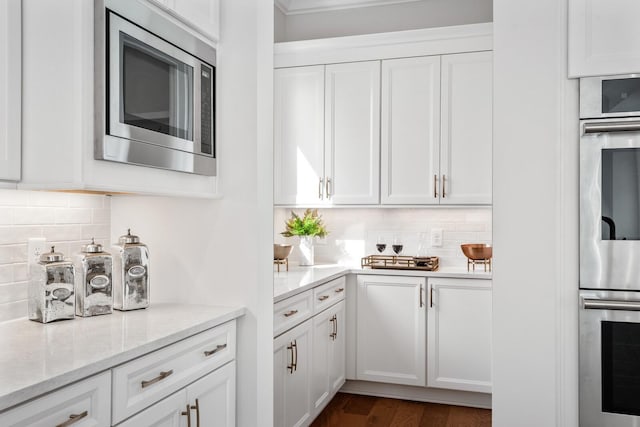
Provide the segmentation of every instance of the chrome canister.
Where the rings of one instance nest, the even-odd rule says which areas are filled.
[[[55,247],[51,246],[51,251],[40,256],[38,263],[31,265],[29,270],[28,301],[28,319],[44,323],[65,319],[73,319],[75,314],[74,295],[74,266],[70,260],[65,260],[63,254],[55,251]]]
[[[145,308],[149,306],[150,299],[149,264],[149,253],[148,248],[145,244],[141,243],[139,237],[131,234],[129,229],[126,235],[120,236],[118,243],[113,246],[114,256],[114,267],[113,271],[114,287],[114,309],[125,311]]]
[[[74,262],[76,270],[75,290],[76,296],[76,315],[85,317],[112,313],[113,302],[112,285],[112,257],[108,252],[104,252],[102,245],[98,244],[92,239],[91,243],[83,246],[80,253],[76,254]]]

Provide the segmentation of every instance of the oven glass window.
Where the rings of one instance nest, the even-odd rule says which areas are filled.
[[[628,78],[626,79],[602,80],[602,113],[616,113],[635,112],[640,111],[640,78]]]
[[[634,148],[627,148],[623,149],[602,149],[602,181],[601,210],[602,214],[601,229],[601,240],[640,240],[640,149]]]
[[[640,323],[634,323],[603,321],[601,325],[602,351],[602,411],[607,412],[634,415],[640,415],[640,362]]]
[[[120,121],[125,124],[188,140],[193,141],[193,68],[126,34],[120,32],[121,71],[121,89]]]

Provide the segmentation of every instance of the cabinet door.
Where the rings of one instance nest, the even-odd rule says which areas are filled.
[[[425,386],[426,356],[426,309],[424,301],[425,278],[386,276],[371,276],[359,275],[357,279],[358,286],[357,297],[357,336],[356,363],[357,379],[409,385]]]
[[[309,66],[274,70],[274,203],[278,205],[311,204],[321,203],[324,197],[324,66]]]
[[[235,427],[235,413],[236,363],[233,361],[209,374],[187,387],[187,401],[190,406],[191,426],[202,427],[208,426],[231,427]]]
[[[439,191],[440,103],[440,56],[388,60],[382,61],[381,184],[381,204],[439,204]]]
[[[333,204],[377,204],[379,200],[380,100],[380,61],[374,61],[326,65],[325,102],[325,157],[326,195]]]
[[[187,417],[190,411],[187,403],[186,392],[184,389],[175,393],[145,410],[121,423],[118,427],[183,427],[187,426]]]
[[[0,62],[3,66],[0,66],[0,180],[16,181],[20,180],[21,152],[21,23],[21,0],[5,0],[0,3]]]
[[[110,371],[107,371],[45,395],[8,411],[0,414],[0,427],[47,427],[63,425],[73,425],[73,427],[107,427],[111,425],[110,409],[111,405],[110,395],[111,381]]]
[[[492,195],[492,52],[475,52],[442,56],[441,152],[440,171],[441,175],[440,204],[491,204]]]
[[[209,38],[217,41],[219,38],[219,0],[167,0],[167,6],[171,9],[193,27]]]
[[[345,317],[344,300],[317,315],[313,319],[313,364],[311,380],[311,394],[312,408],[314,416],[320,413],[325,406],[345,381],[345,330],[344,325]]]
[[[569,44],[569,77],[580,77],[589,76],[634,73],[640,70],[640,28],[637,24],[637,18],[640,14],[640,2],[633,0],[570,0],[569,5],[569,32],[568,36]]]
[[[311,419],[311,410],[310,387],[312,353],[311,352],[313,319],[310,319],[274,340],[274,427],[296,427],[308,424]]]
[[[492,300],[491,281],[472,279],[451,279],[429,278],[430,295],[428,321],[428,386],[458,390],[491,393],[491,334]]]

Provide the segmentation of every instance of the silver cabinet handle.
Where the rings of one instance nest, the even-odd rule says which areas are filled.
[[[226,348],[227,347],[227,343],[224,344],[218,345],[217,344],[216,348],[208,351],[204,351],[204,355],[207,357],[212,355]]]
[[[323,178],[319,178],[318,196],[320,200],[323,200],[323,188],[324,180]]]
[[[143,380],[141,383],[142,388],[145,388],[158,382],[164,379],[173,374],[173,370],[168,370],[170,371],[162,371],[157,377],[147,381]]]
[[[446,179],[446,175],[443,174],[442,177],[442,198],[444,198],[446,197],[445,186]]]
[[[438,179],[437,175],[434,174],[434,184],[433,188],[434,192],[434,198],[437,198],[438,196],[437,189]]]
[[[585,123],[583,129],[585,134],[605,132],[640,131],[640,121],[634,120],[632,121],[619,121],[593,122]]]
[[[293,351],[294,357],[292,361],[293,369],[293,371],[297,371],[297,362],[298,358],[297,349],[297,342],[295,339],[292,344]]]
[[[195,401],[195,405],[192,405],[191,408],[196,410],[196,415],[197,427],[200,427],[200,420],[199,403],[199,399],[196,398]]]
[[[433,308],[434,290],[434,289],[432,286],[430,289],[430,308]]]
[[[424,306],[423,297],[423,287],[424,286],[420,285],[420,298],[419,307],[423,307]]]
[[[337,327],[336,329],[337,318],[335,314],[334,316],[329,319],[332,325],[332,331],[329,335],[332,340],[335,340],[337,335]]]
[[[186,411],[181,412],[181,415],[186,416],[187,416],[187,427],[191,427],[191,423],[190,410],[191,409],[189,404],[187,404],[186,407]]]
[[[88,416],[88,411],[85,411],[79,414],[73,414],[69,415],[69,419],[66,421],[62,423],[57,425],[56,427],[66,427],[70,426],[75,423]]]
[[[339,293],[344,292],[344,288],[337,288],[335,291],[335,293]]]
[[[332,191],[331,180],[330,178],[326,178],[325,191],[327,199],[330,199],[332,195]]]
[[[318,298],[319,301],[324,301],[330,297],[327,295],[323,295],[319,297]]]
[[[591,299],[583,299],[583,309],[619,310],[630,311],[640,311],[640,301],[609,300]]]
[[[285,317],[289,317],[296,314],[297,312],[298,314],[298,310],[291,310],[285,313],[284,314]]]
[[[287,346],[287,350],[291,351],[290,352],[291,358],[291,364],[287,366],[287,370],[288,369],[290,374],[293,374],[294,370],[294,357],[293,342],[292,342]]]

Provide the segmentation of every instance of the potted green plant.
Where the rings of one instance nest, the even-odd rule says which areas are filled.
[[[301,216],[292,211],[291,216],[285,223],[286,229],[280,234],[286,237],[298,236],[300,239],[300,246],[301,255],[300,265],[305,266],[309,266],[314,264],[314,258],[313,237],[325,237],[328,233],[324,224],[321,216],[316,209],[306,209],[303,215]]]

